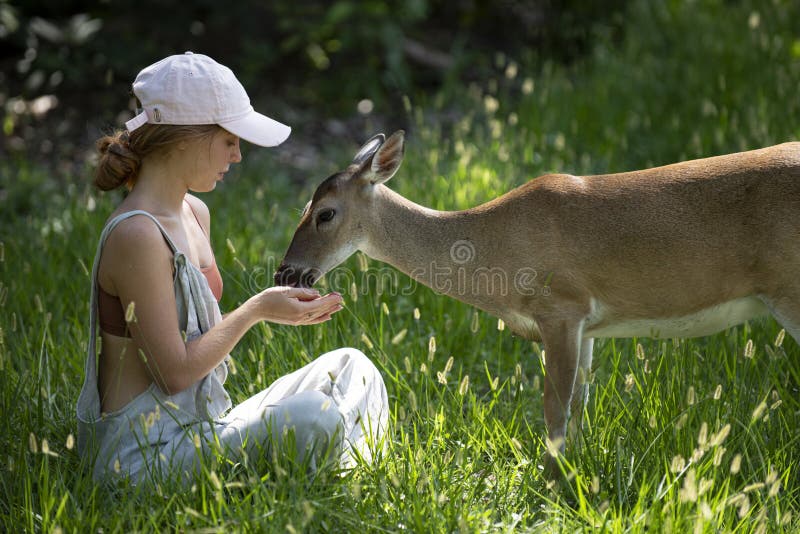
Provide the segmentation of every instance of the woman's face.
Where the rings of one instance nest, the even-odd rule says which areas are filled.
[[[242,158],[240,150],[239,137],[221,128],[218,132],[213,135],[210,140],[199,140],[190,152],[196,155],[196,167],[190,179],[189,189],[196,192],[205,192],[213,190],[218,182],[223,180],[225,174],[229,169],[231,164],[240,162]]]

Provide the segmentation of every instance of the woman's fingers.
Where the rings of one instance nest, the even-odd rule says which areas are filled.
[[[318,290],[313,289],[309,288],[301,288],[291,287],[287,286],[283,294],[289,298],[296,298],[304,301],[313,300],[319,298],[321,295]]]
[[[344,308],[341,306],[336,309],[330,312],[323,315],[310,320],[303,324],[310,325],[319,324],[327,321],[331,319],[333,314],[339,311]]]
[[[310,310],[306,312],[300,321],[300,324],[315,324],[326,321],[335,313],[344,308],[340,303],[335,303],[332,305],[328,305]]]

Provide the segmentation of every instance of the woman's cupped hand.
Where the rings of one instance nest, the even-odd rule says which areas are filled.
[[[321,323],[330,319],[332,315],[343,308],[341,294],[334,292],[323,295],[318,290],[307,288],[298,288],[287,286],[275,286],[265,290],[253,297],[260,317],[270,322],[291,325],[308,325]]]

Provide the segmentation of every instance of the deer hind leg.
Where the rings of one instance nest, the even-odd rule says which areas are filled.
[[[555,320],[552,324],[540,324],[545,351],[544,413],[551,448],[553,453],[564,453],[566,430],[581,351],[581,324]],[[550,479],[558,478],[559,468],[556,456],[548,455],[545,475]]]
[[[571,414],[568,425],[568,437],[569,441],[577,446],[579,445],[579,437],[581,432],[585,407],[589,393],[589,384],[591,368],[593,356],[593,343],[594,339],[585,337],[581,341],[577,372],[573,387],[570,411]]]
[[[788,291],[777,297],[763,297],[762,299],[769,309],[775,318],[800,346],[800,291]]]

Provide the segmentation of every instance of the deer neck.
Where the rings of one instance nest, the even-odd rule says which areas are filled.
[[[383,186],[379,186],[374,199],[375,204],[368,210],[373,218],[366,226],[366,238],[361,250],[370,257],[389,264],[421,283],[439,292],[475,305],[483,304],[481,296],[465,290],[463,281],[472,277],[475,270],[481,268],[479,251],[487,249],[481,235],[493,235],[479,213],[472,210],[453,212],[436,211],[416,204]]]

